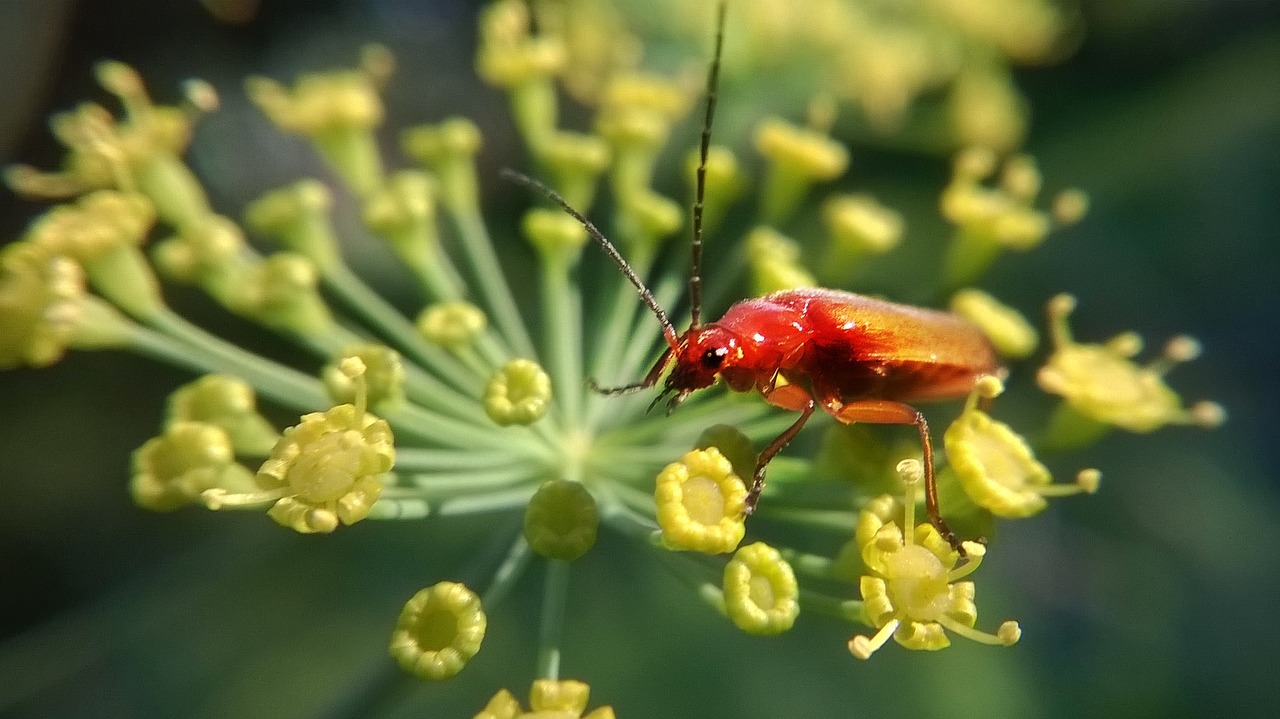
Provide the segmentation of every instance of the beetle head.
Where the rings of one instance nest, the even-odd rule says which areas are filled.
[[[735,333],[713,324],[689,330],[681,338],[673,354],[675,363],[665,382],[664,389],[654,401],[655,405],[665,397],[673,395],[667,405],[669,413],[682,403],[692,392],[712,385],[720,373],[732,367],[742,359],[743,353],[741,342]]]

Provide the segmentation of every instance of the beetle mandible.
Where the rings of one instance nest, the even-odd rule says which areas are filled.
[[[605,389],[588,380],[594,390],[607,394],[623,394],[653,387],[671,367],[655,404],[669,396],[668,413],[692,394],[721,380],[733,391],[758,391],[768,404],[801,414],[759,453],[746,503],[746,514],[752,513],[764,488],[767,464],[794,438],[818,408],[842,422],[915,425],[922,446],[927,514],[930,522],[954,548],[960,543],[941,517],[934,474],[932,444],[925,416],[909,403],[963,398],[972,391],[979,377],[1004,373],[990,342],[979,329],[954,314],[884,301],[840,290],[813,288],[787,290],[735,303],[717,322],[701,323],[702,222],[706,167],[715,107],[725,22],[725,3],[719,3],[714,55],[708,72],[705,111],[692,212],[691,275],[689,283],[691,318],[689,329],[678,333],[647,287],[604,234],[557,193],[539,181],[505,169],[502,176],[538,190],[584,226],[589,236],[612,258],[662,326],[666,349],[641,382]]]

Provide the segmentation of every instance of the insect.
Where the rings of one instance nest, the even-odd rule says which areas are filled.
[[[746,514],[752,513],[764,488],[767,465],[798,433],[818,408],[842,422],[915,425],[922,444],[927,515],[930,521],[954,548],[960,545],[939,512],[930,435],[925,416],[909,403],[962,398],[970,393],[980,376],[1003,373],[990,342],[976,327],[950,313],[904,305],[837,290],[814,288],[787,290],[735,303],[719,320],[705,324],[701,321],[702,214],[706,171],[724,31],[725,5],[720,3],[714,55],[708,75],[705,113],[692,217],[691,274],[689,285],[691,316],[689,329],[679,333],[650,291],[610,241],[594,225],[548,186],[511,170],[503,170],[503,176],[539,191],[582,224],[591,238],[611,257],[661,324],[667,347],[641,382],[603,389],[591,381],[592,389],[607,394],[623,394],[654,387],[666,372],[665,384],[651,407],[667,397],[669,414],[692,393],[722,380],[732,391],[757,391],[768,404],[799,413],[799,417],[759,453],[746,503]]]

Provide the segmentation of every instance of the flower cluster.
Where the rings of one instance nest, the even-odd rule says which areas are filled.
[[[135,451],[130,491],[137,505],[160,512],[195,507],[262,512],[288,531],[324,535],[364,521],[432,521],[435,516],[523,512],[523,529],[480,594],[456,581],[439,581],[409,599],[391,636],[390,653],[405,671],[429,681],[452,677],[482,648],[487,618],[532,565],[545,570],[532,711],[503,689],[476,717],[584,716],[587,685],[557,678],[569,572],[607,530],[665,558],[705,603],[747,634],[772,635],[790,630],[801,609],[874,629],[849,641],[853,655],[866,659],[891,638],[907,649],[941,650],[951,634],[990,644],[1016,643],[1019,625],[1006,621],[993,635],[978,631],[973,573],[990,547],[970,541],[952,548],[932,525],[915,523],[921,444],[892,446],[879,428],[831,424],[816,455],[777,457],[756,515],[777,521],[748,522],[747,486],[761,450],[795,420],[754,397],[714,390],[696,393],[671,417],[648,416],[649,399],[592,393],[587,385],[634,382],[665,345],[661,330],[620,273],[587,297],[577,270],[590,233],[574,217],[545,206],[526,210],[517,237],[494,237],[483,213],[475,160],[484,134],[464,117],[408,128],[399,135],[404,163],[382,156],[376,139],[384,113],[379,93],[395,65],[385,48],[371,47],[356,69],[308,75],[290,83],[250,78],[246,92],[278,130],[305,137],[358,208],[365,229],[405,264],[420,293],[421,312],[406,318],[351,271],[338,247],[331,185],[313,177],[264,191],[237,220],[217,213],[182,157],[200,115],[218,106],[211,87],[193,82],[181,107],[152,104],[138,74],[120,63],[101,64],[99,82],[124,107],[121,118],[90,102],[53,119],[68,156],[59,171],[10,167],[7,180],[18,193],[62,200],[0,254],[0,368],[52,365],[68,350],[123,348],[201,375],[174,393],[161,431]],[[754,54],[766,58],[815,41],[821,49],[842,37],[830,84],[887,133],[928,89],[946,88],[955,118],[948,136],[982,146],[959,154],[939,207],[956,232],[942,266],[953,310],[979,328],[1009,361],[1034,357],[1040,336],[1021,313],[973,286],[1004,249],[1028,250],[1085,213],[1084,194],[1068,189],[1039,209],[1042,177],[1031,157],[997,154],[1016,145],[1022,123],[1003,60],[975,69],[954,59],[977,44],[1016,62],[1045,60],[1060,49],[1067,19],[1048,2],[916,2],[891,33],[874,5],[774,4],[761,0],[735,12]],[[584,214],[604,188],[611,208],[600,223],[663,308],[679,305],[684,276],[654,271],[685,216],[659,174],[661,153],[698,95],[690,82],[635,71],[631,36],[605,47],[592,39],[621,16],[589,21],[558,15],[558,5],[511,1],[496,0],[481,13],[478,73],[507,94],[535,174]],[[1003,380],[982,377],[944,436],[946,459],[936,465],[943,511],[967,537],[994,521],[1029,517],[1045,509],[1048,498],[1097,491],[1100,473],[1086,468],[1067,484],[1053,484],[1048,453],[1085,447],[1111,426],[1142,433],[1170,424],[1217,425],[1225,414],[1212,402],[1185,406],[1162,376],[1200,351],[1190,338],[1173,339],[1161,360],[1137,366],[1138,337],[1126,333],[1104,345],[1076,343],[1066,324],[1075,299],[1062,295],[1049,300],[1051,353],[1038,373],[1038,386],[1063,402],[1035,443],[991,414]],[[861,273],[905,240],[907,218],[866,192],[818,193],[850,167],[850,148],[832,135],[829,103],[803,123],[771,115],[757,122],[751,162],[724,146],[710,146],[705,166],[704,229],[761,292],[821,284],[853,288]],[[312,375],[211,335],[167,306],[162,281],[197,286],[226,310],[270,329],[314,359]],[[598,89],[599,105],[590,130],[561,128],[558,87]],[[537,297],[521,296],[500,270],[499,247],[527,258],[539,281]],[[257,412],[258,398],[299,416],[295,425],[279,429]],[[944,19],[961,29],[938,46],[924,43],[921,27]],[[1001,115],[994,135],[978,132],[974,112]],[[707,306],[726,305],[730,290],[708,287]],[[738,220],[754,183],[754,218]],[[769,43],[759,21],[773,7]],[[823,227],[821,236],[799,242],[807,227]],[[803,551],[787,528],[806,529]],[[585,717],[612,717],[606,706]]]

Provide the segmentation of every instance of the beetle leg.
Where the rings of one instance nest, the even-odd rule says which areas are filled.
[[[865,400],[847,403],[831,397],[823,402],[823,409],[840,421],[847,424],[858,422],[881,424],[911,424],[917,427],[922,445],[925,476],[925,488],[926,510],[930,522],[944,539],[963,556],[965,555],[959,539],[942,518],[940,514],[934,470],[933,451],[928,425],[922,413],[911,406],[903,403],[885,400]]]
[[[753,476],[752,484],[745,501],[744,513],[748,515],[752,514],[759,500],[765,484],[765,473],[767,464],[788,444],[801,429],[815,410],[815,404],[812,398],[801,388],[794,385],[787,385],[774,389],[763,396],[770,404],[800,411],[800,415],[795,422],[774,439],[759,455]]]

